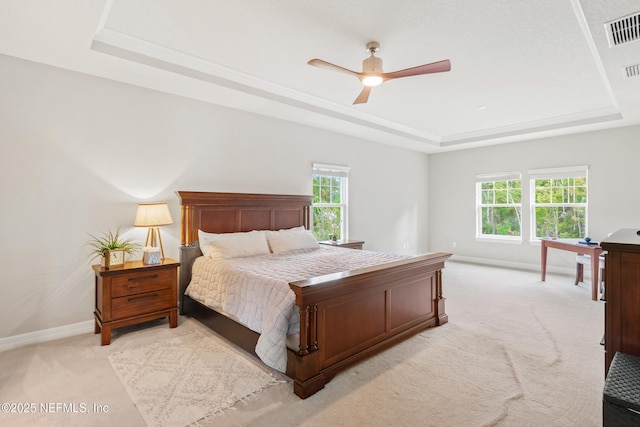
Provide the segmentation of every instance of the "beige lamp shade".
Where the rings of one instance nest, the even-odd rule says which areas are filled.
[[[155,202],[153,203],[139,203],[134,225],[136,226],[143,227],[155,227],[173,224],[173,221],[168,206],[165,202]]]
[[[171,215],[166,202],[156,202],[152,203],[139,203],[134,225],[140,227],[149,227],[145,244],[145,247],[155,247],[159,246],[162,258],[165,259],[163,246],[159,228],[159,226],[169,225],[173,223]]]

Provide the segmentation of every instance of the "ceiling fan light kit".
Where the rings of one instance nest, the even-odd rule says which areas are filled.
[[[363,75],[361,79],[363,85],[367,86],[372,87],[380,85],[383,81],[382,77],[378,75]]]
[[[364,86],[363,89],[354,102],[354,104],[366,103],[372,87],[377,86],[388,80],[404,77],[450,71],[451,65],[449,59],[388,73],[384,73],[382,65],[382,59],[375,56],[375,52],[379,49],[379,42],[372,41],[366,44],[366,48],[370,53],[370,57],[363,60],[362,68],[362,72],[356,72],[334,64],[318,59],[313,59],[307,62],[310,65],[350,74],[356,76]]]

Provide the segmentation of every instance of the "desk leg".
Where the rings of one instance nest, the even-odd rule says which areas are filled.
[[[599,265],[599,255],[598,251],[594,251],[591,255],[591,265],[592,273],[591,271],[592,281],[592,300],[596,301],[598,294],[599,270],[600,270]]]
[[[545,281],[546,275],[547,255],[547,246],[546,246],[544,241],[541,241],[541,281]]]

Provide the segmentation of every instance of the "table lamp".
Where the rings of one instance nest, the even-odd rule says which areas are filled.
[[[172,224],[173,222],[171,215],[166,202],[152,202],[150,203],[140,203],[137,210],[134,225],[138,227],[149,227],[145,244],[145,247],[149,246],[156,247],[158,242],[161,252],[162,258],[164,259],[164,252],[159,228],[158,227]]]

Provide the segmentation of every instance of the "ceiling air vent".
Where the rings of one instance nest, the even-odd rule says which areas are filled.
[[[637,12],[609,22],[605,24],[610,47],[621,45],[640,39],[640,12]]]
[[[633,64],[635,65],[630,65],[623,68],[624,73],[627,78],[636,77],[640,76],[640,64]]]

